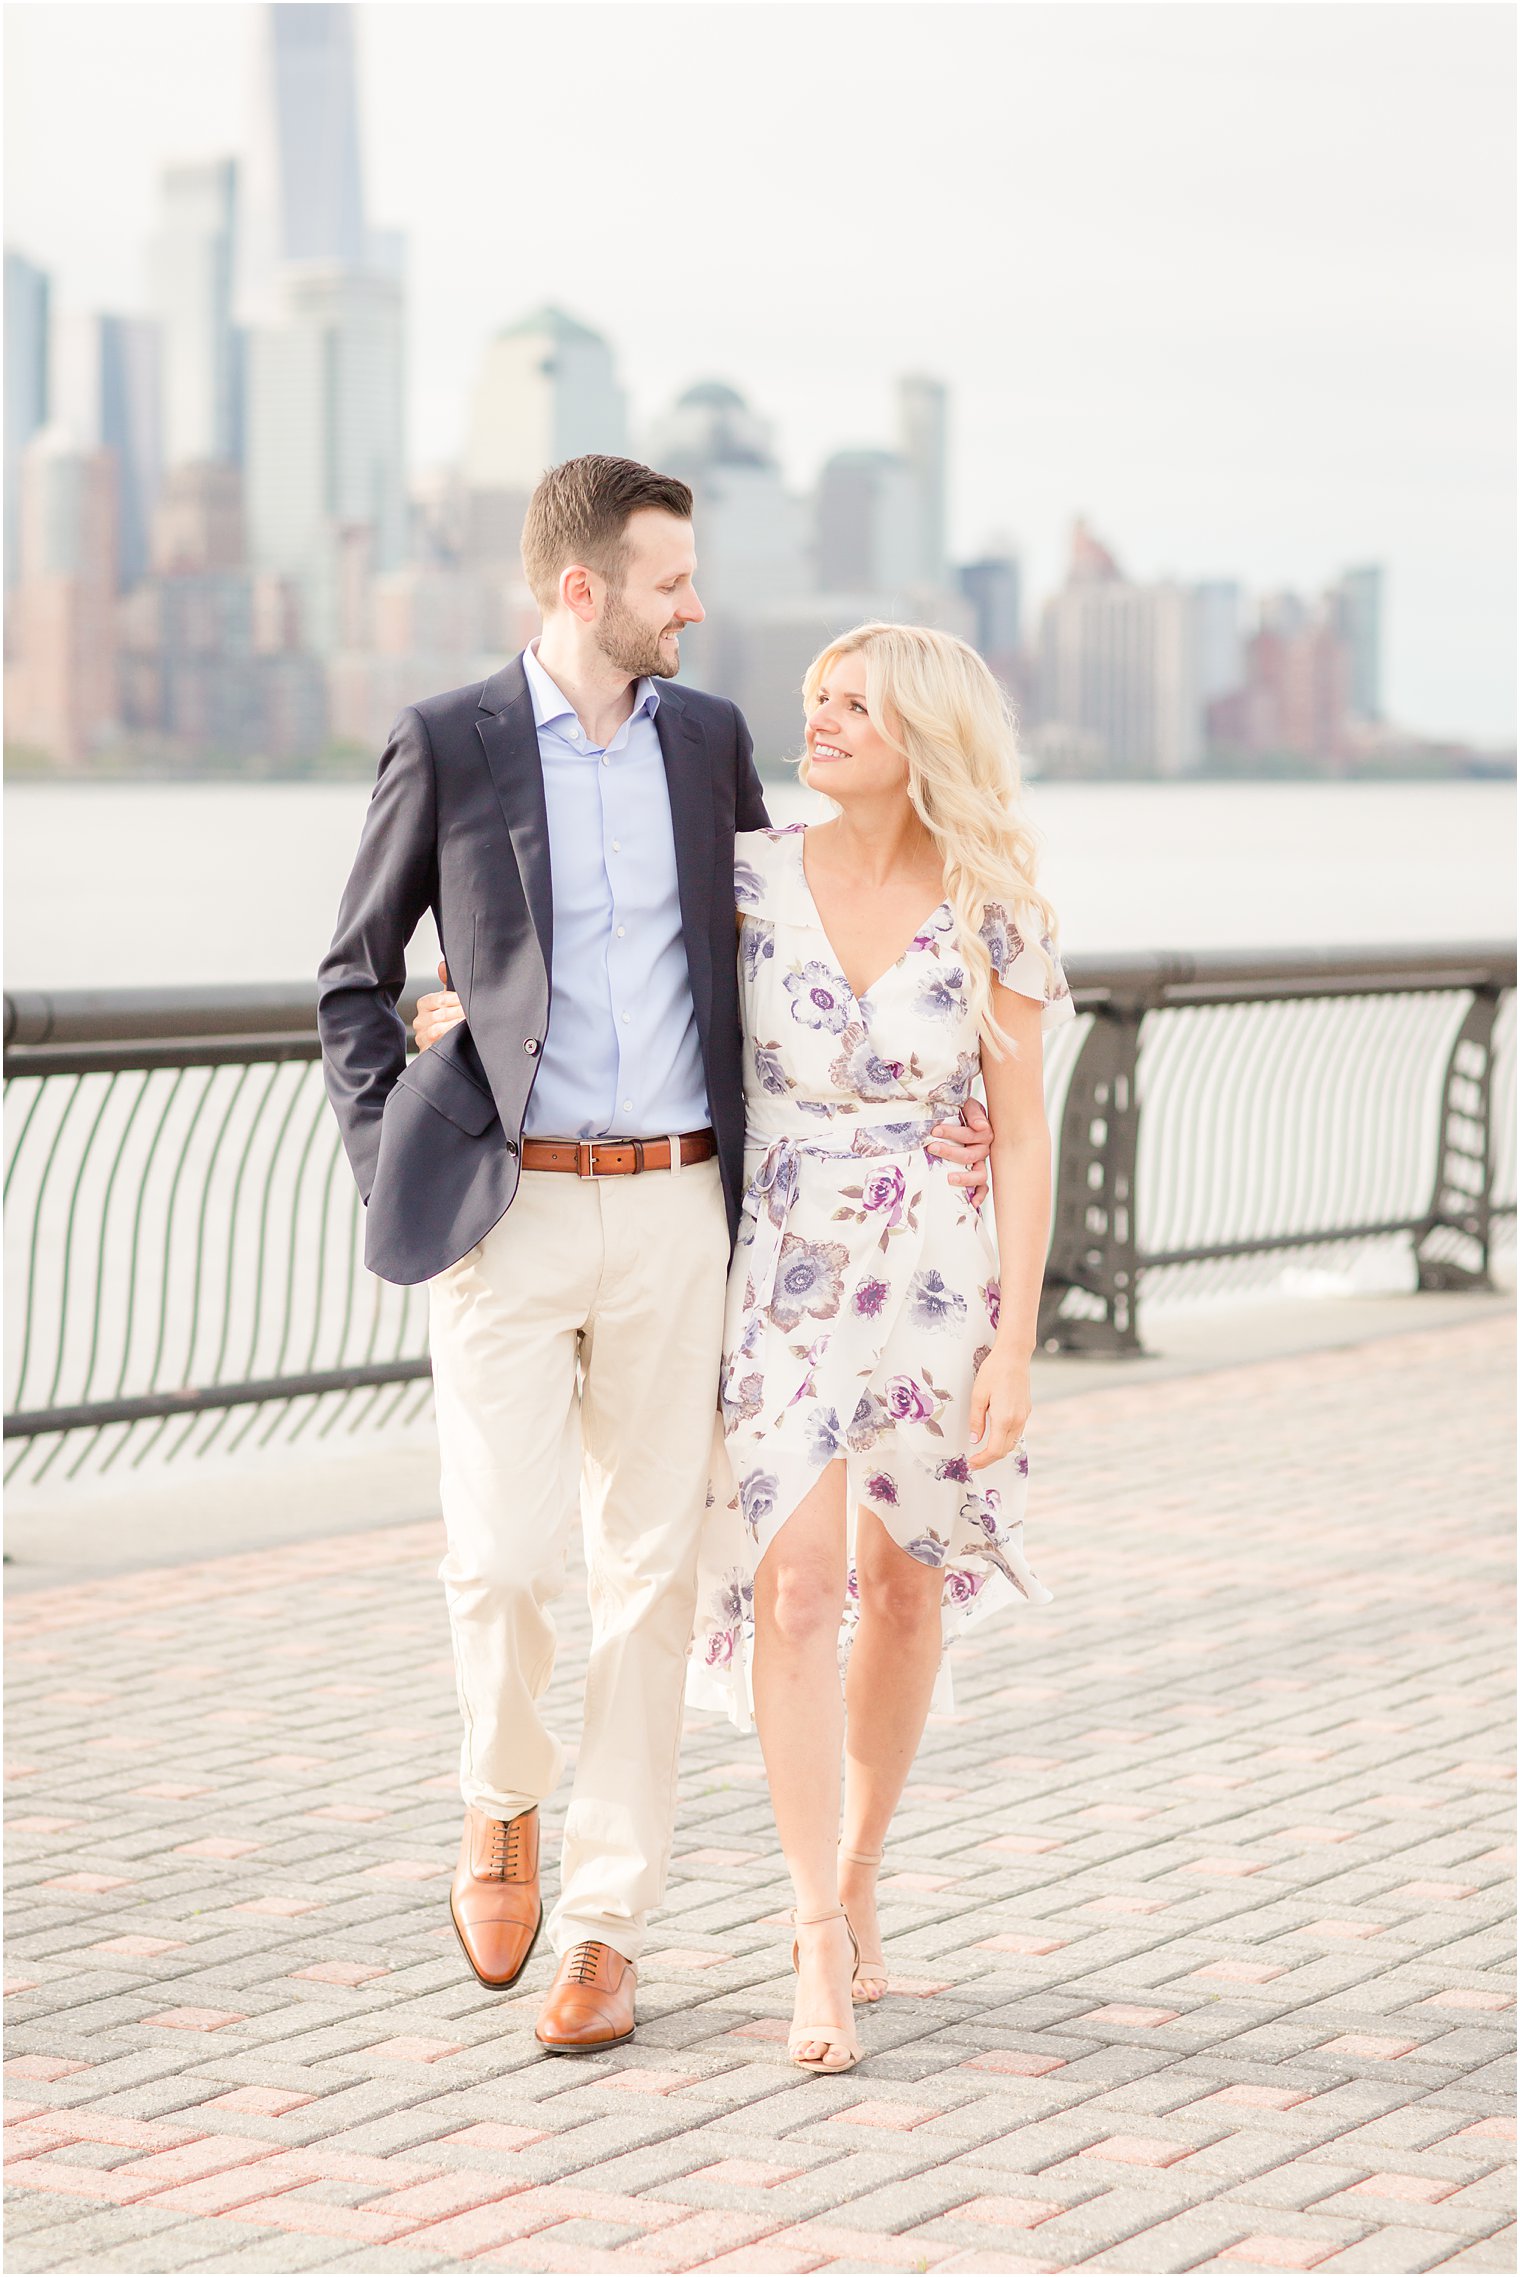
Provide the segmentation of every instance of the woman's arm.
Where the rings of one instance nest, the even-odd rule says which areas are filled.
[[[993,1129],[990,1163],[999,1255],[1000,1304],[993,1349],[978,1372],[972,1398],[971,1423],[976,1445],[969,1459],[972,1470],[986,1468],[1015,1448],[1031,1413],[1029,1370],[1034,1347],[1048,1238],[1051,1195],[1051,1144],[1044,1103],[1041,1004],[1036,999],[993,983],[992,1017],[1018,1049],[998,1059],[985,1052],[982,1069]]]

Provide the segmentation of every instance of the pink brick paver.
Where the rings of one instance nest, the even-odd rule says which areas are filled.
[[[13,1578],[6,1603],[15,1814],[8,1833],[8,2272],[183,2268],[732,2272],[1164,2270],[1507,2270],[1513,2005],[1508,1780],[1511,1327],[1501,1315],[1217,1372],[1083,1390],[1040,1404],[1034,1555],[1058,1595],[1051,1608],[976,1631],[955,1666],[957,1717],[932,1723],[891,1838],[882,1901],[892,1993],[857,2016],[867,2060],[840,2081],[809,2080],[785,2065],[790,1909],[756,1745],[710,1717],[688,1718],[671,1889],[643,1957],[637,2039],[580,2063],[543,2056],[531,2031],[554,1961],[542,1943],[517,1987],[494,1996],[469,1977],[446,1913],[458,1828],[457,1725],[434,1520],[36,1590]],[[584,1676],[587,1612],[578,1577],[555,1608],[564,1647],[545,1711],[572,1747]],[[564,1792],[545,1807],[546,1897],[555,1895]]]

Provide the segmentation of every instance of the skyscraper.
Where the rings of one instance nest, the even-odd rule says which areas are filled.
[[[1048,600],[1042,617],[1039,684],[1042,721],[1100,739],[1112,773],[1178,775],[1196,769],[1201,753],[1201,715],[1197,679],[1197,627],[1193,593],[1175,584],[1138,585],[1124,577],[1112,555],[1081,521],[1074,529],[1070,572],[1065,587]]]
[[[231,158],[167,168],[160,177],[159,221],[148,254],[150,304],[161,333],[164,462],[173,467],[208,460],[236,460],[240,455],[240,339],[234,325],[233,296],[238,197],[237,168]]]
[[[246,179],[238,254],[238,308],[246,322],[267,322],[280,317],[280,273],[291,262],[312,262],[359,270],[388,264],[369,243],[364,212],[352,6],[320,0],[278,1],[258,11],[253,79],[254,109],[247,140]]]
[[[352,7],[313,0],[268,6],[259,17],[258,109],[250,140],[238,293],[247,316],[246,511],[251,566],[292,583],[299,594],[304,637],[319,654],[331,654],[365,611],[365,579],[398,565],[406,550],[404,250],[395,234],[372,237],[366,222],[361,171]]]
[[[1344,572],[1335,591],[1340,632],[1350,652],[1349,710],[1357,719],[1371,723],[1382,718],[1381,670],[1382,568],[1376,565],[1362,565]]]
[[[57,345],[56,412],[80,444],[112,451],[117,465],[117,580],[125,589],[144,573],[148,563],[151,522],[163,470],[160,329],[152,319],[97,313],[68,317],[60,327]]]
[[[1243,594],[1238,582],[1231,580],[1208,580],[1194,587],[1197,622],[1199,698],[1205,706],[1241,688],[1245,667],[1242,621]]]
[[[826,592],[901,594],[919,585],[922,556],[922,500],[914,469],[898,454],[876,449],[853,449],[832,454],[821,471],[815,499],[817,583]]]
[[[587,452],[622,455],[628,448],[626,406],[610,346],[601,336],[555,307],[545,306],[499,333],[487,348],[471,406],[463,462],[464,483],[473,492],[527,495],[547,468]]]
[[[340,643],[339,602],[345,555],[352,557],[354,531],[368,530],[363,545],[369,568],[382,572],[400,564],[406,548],[403,296],[393,279],[312,264],[287,271],[282,283],[283,319],[250,332],[246,502],[250,556],[254,568],[293,580],[301,592],[304,638],[320,654]]]
[[[1012,685],[1013,666],[1019,650],[1021,635],[1022,582],[1020,563],[1012,552],[990,551],[978,559],[961,565],[956,576],[959,587],[974,612],[974,644],[1005,686]]]
[[[114,732],[118,723],[116,465],[110,451],[80,447],[62,426],[48,426],[34,435],[22,456],[20,488],[20,571],[15,606],[17,629],[16,654],[6,673],[7,731],[17,744],[30,744],[69,765],[77,765]]]
[[[20,573],[20,480],[22,456],[32,437],[48,418],[50,323],[50,282],[47,274],[17,251],[5,249],[4,298],[4,586],[8,593]]]
[[[901,452],[912,474],[917,503],[918,543],[914,582],[933,589],[943,589],[947,580],[946,516],[948,395],[945,385],[931,378],[919,375],[903,377],[897,385]]]
[[[786,489],[769,428],[734,388],[721,381],[704,381],[685,391],[648,437],[650,463],[688,483],[693,490],[699,555],[698,586],[708,619],[683,637],[683,670],[692,684],[717,690],[744,704],[749,699],[748,637],[756,612],[809,589],[804,503]]]

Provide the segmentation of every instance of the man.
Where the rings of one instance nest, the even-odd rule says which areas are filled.
[[[733,888],[733,834],[768,821],[745,721],[728,700],[675,688],[682,630],[701,621],[688,487],[632,462],[593,454],[550,471],[532,496],[523,535],[523,564],[544,618],[539,639],[489,680],[409,708],[392,730],[318,990],[326,1083],[367,1211],[366,1263],[386,1280],[429,1283],[448,1600],[464,1732],[460,1769],[466,1819],[449,1904],[460,1943],[480,1982],[499,1989],[517,1980],[540,1933],[537,1806],[554,1789],[564,1758],[537,1707],[554,1667],[553,1597],[562,1589],[572,1514],[582,1505],[593,1611],[584,1719],[550,1936],[560,1964],[536,2030],[546,2048],[575,2053],[632,2036],[637,1958],[671,1850],[684,1662],[694,1614],[696,1549],[711,1450],[727,1265],[742,1198],[744,1124]],[[412,931],[431,907],[464,1017],[408,1065],[398,1002]],[[952,1126],[940,1151],[979,1162],[987,1145]]]

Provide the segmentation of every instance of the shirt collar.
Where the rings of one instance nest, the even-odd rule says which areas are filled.
[[[577,718],[573,706],[538,660],[535,643],[524,649],[522,660],[533,704],[536,726],[541,728]],[[659,689],[653,679],[645,676],[636,683],[630,721],[642,713],[653,718],[660,701]]]

